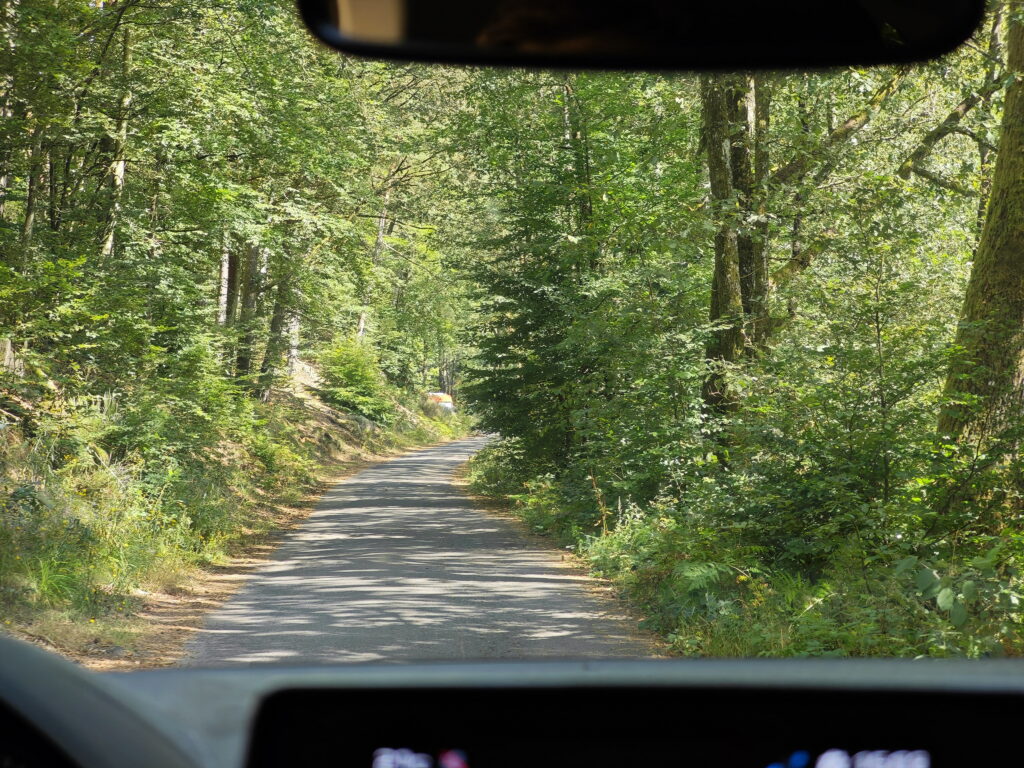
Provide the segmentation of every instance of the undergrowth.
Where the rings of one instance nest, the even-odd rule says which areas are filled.
[[[274,525],[270,508],[293,504],[315,487],[318,469],[331,459],[372,454],[452,438],[466,431],[464,420],[419,403],[393,403],[389,426],[345,420],[353,418],[281,392],[268,403],[217,391],[205,403],[141,393],[123,405],[115,398],[93,398],[75,402],[42,399],[21,422],[0,418],[0,615],[6,628],[74,647],[82,637],[102,637],[108,644],[123,645],[129,621],[151,590],[173,590],[187,580],[195,567],[220,562],[241,542]]]
[[[797,510],[804,527],[797,530],[797,518],[785,515],[770,477],[715,465],[677,469],[678,491],[644,503],[610,503],[583,479],[540,473],[513,439],[491,444],[470,463],[470,482],[477,493],[505,499],[530,527],[574,548],[596,575],[608,578],[646,617],[642,625],[666,638],[673,653],[683,655],[743,657],[768,656],[991,656],[1024,654],[1024,587],[1020,571],[1024,540],[1005,524],[998,530],[982,530],[951,513],[937,519],[921,489],[929,480],[914,477],[886,503],[867,504],[854,498],[822,493],[831,501]],[[817,482],[840,487],[842,478],[820,477]]]

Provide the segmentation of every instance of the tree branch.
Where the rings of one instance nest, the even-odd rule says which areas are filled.
[[[929,156],[937,144],[944,138],[958,129],[960,122],[971,109],[1002,88],[1004,84],[1002,80],[997,79],[989,82],[981,89],[967,96],[945,117],[941,123],[926,134],[919,144],[901,164],[897,171],[897,175],[904,179],[909,179],[912,173],[916,173],[918,165]]]
[[[966,136],[976,142],[981,147],[993,153],[997,152],[998,148],[986,140],[970,129],[962,126],[959,126],[953,129],[953,132]]]
[[[848,141],[867,124],[886,100],[895,93],[908,71],[902,68],[873,94],[864,108],[848,118],[824,139],[815,150],[803,154],[778,169],[768,178],[769,186],[781,186],[794,183],[807,174],[815,164],[827,158],[829,154],[835,147]]]
[[[823,236],[807,247],[794,252],[784,265],[780,267],[772,273],[770,278],[773,290],[784,286],[810,266],[813,262],[826,248],[831,239],[836,234],[830,230],[825,232]]]
[[[977,193],[954,182],[944,179],[939,175],[920,166],[915,165],[910,168],[910,172],[929,181],[934,185],[952,192],[966,196],[972,196]]]
[[[358,213],[354,216],[361,218],[369,218],[377,220],[382,220],[394,223],[394,224],[420,230],[433,230],[437,227],[431,226],[425,226],[417,225],[392,217],[386,216],[382,216],[378,214],[366,214]]]

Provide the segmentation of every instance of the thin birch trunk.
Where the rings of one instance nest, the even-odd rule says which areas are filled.
[[[217,285],[217,323],[221,326],[226,326],[228,314],[227,312],[230,287],[229,277],[230,265],[230,252],[226,242],[222,241],[221,252]]]
[[[287,332],[288,341],[287,362],[287,372],[289,376],[294,376],[298,370],[299,362],[299,349],[301,334],[301,329],[300,320],[297,314],[292,314],[289,318]]]
[[[229,243],[226,249],[226,272],[225,276],[226,288],[224,318],[224,324],[229,327],[235,324],[237,320],[238,309],[241,287],[240,273],[242,265],[240,256],[236,249]]]
[[[377,219],[377,227],[374,245],[371,255],[371,272],[378,266],[382,257],[386,242],[385,238],[393,229],[393,225],[389,227],[389,220],[388,211],[391,194],[391,188],[389,184],[384,190],[381,209]],[[356,338],[361,340],[365,336],[368,320],[368,307],[370,300],[369,290],[364,290],[362,299],[363,307],[360,312],[357,323]]]
[[[112,254],[115,246],[115,235],[119,222],[126,176],[127,159],[126,158],[129,114],[133,101],[133,95],[128,84],[128,77],[131,65],[131,35],[129,27],[125,27],[122,33],[121,75],[124,79],[123,92],[119,107],[119,112],[113,144],[112,157],[108,172],[111,192],[110,206],[103,237],[101,256],[105,258]]]

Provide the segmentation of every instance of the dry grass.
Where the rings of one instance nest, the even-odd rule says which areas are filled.
[[[169,569],[162,585],[152,585],[149,593],[139,596],[139,605],[130,615],[122,618],[100,617],[93,623],[71,622],[57,614],[47,624],[45,633],[31,634],[26,638],[44,645],[90,669],[101,671],[122,671],[173,666],[181,660],[188,639],[201,628],[206,614],[220,606],[237,592],[255,569],[269,560],[282,539],[306,519],[326,490],[371,465],[426,446],[396,450],[383,454],[372,454],[349,445],[350,451],[338,450],[321,471],[317,488],[293,505],[267,505],[262,508],[260,530],[253,530],[233,545],[225,562],[199,568]]]
[[[328,487],[389,456],[369,456],[355,448],[347,458],[335,458],[322,470],[318,487],[294,504],[265,505],[261,508],[259,524],[232,544],[224,562],[200,567],[182,567],[171,564],[155,572],[154,578],[135,594],[132,604],[124,614],[100,616],[88,621],[70,619],[66,613],[51,611],[38,614],[26,625],[8,628],[11,633],[60,653],[90,669],[112,671],[172,666],[179,661],[189,637],[201,627],[205,615],[231,597],[245,582],[253,570],[269,559],[283,536],[303,522]]]
[[[233,595],[257,566],[269,559],[281,538],[306,519],[325,489],[369,465],[422,446],[412,444],[430,438],[429,429],[409,435],[379,431],[371,434],[358,430],[348,418],[305,393],[275,392],[275,401],[291,411],[296,441],[319,457],[315,481],[302,490],[293,483],[283,483],[279,491],[254,486],[239,491],[238,503],[245,505],[245,522],[206,553],[207,563],[197,565],[193,558],[171,556],[149,564],[137,587],[128,594],[99,595],[96,608],[84,613],[82,608],[5,600],[0,593],[0,630],[59,653],[87,667],[100,670],[122,670],[173,665],[180,659],[189,636],[201,627],[204,616]],[[227,444],[218,457],[226,467],[245,461],[235,445]]]

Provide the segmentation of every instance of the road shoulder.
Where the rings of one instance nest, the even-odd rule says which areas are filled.
[[[15,636],[60,654],[93,671],[128,671],[176,666],[184,656],[186,644],[203,625],[206,616],[229,600],[246,582],[254,571],[269,561],[282,541],[305,521],[328,490],[368,467],[429,446],[423,445],[382,454],[358,453],[326,462],[318,473],[316,486],[294,504],[267,504],[263,532],[252,532],[235,542],[224,562],[195,567],[163,589],[138,593],[139,606],[131,615],[103,631],[81,622],[70,632],[67,626],[59,626],[61,642],[50,640],[45,623],[32,632],[10,632]]]
[[[514,528],[519,535],[535,549],[548,551],[554,560],[557,556],[559,567],[565,568],[580,578],[580,583],[591,597],[603,605],[605,610],[611,615],[617,615],[632,626],[632,634],[637,641],[649,647],[651,656],[663,656],[668,654],[667,644],[655,633],[642,629],[640,625],[645,617],[617,591],[611,581],[594,575],[589,569],[586,562],[569,549],[561,549],[548,537],[534,531],[514,512],[509,504],[495,498],[473,493],[469,479],[469,461],[457,467],[452,483],[456,489],[470,500],[475,509]]]

